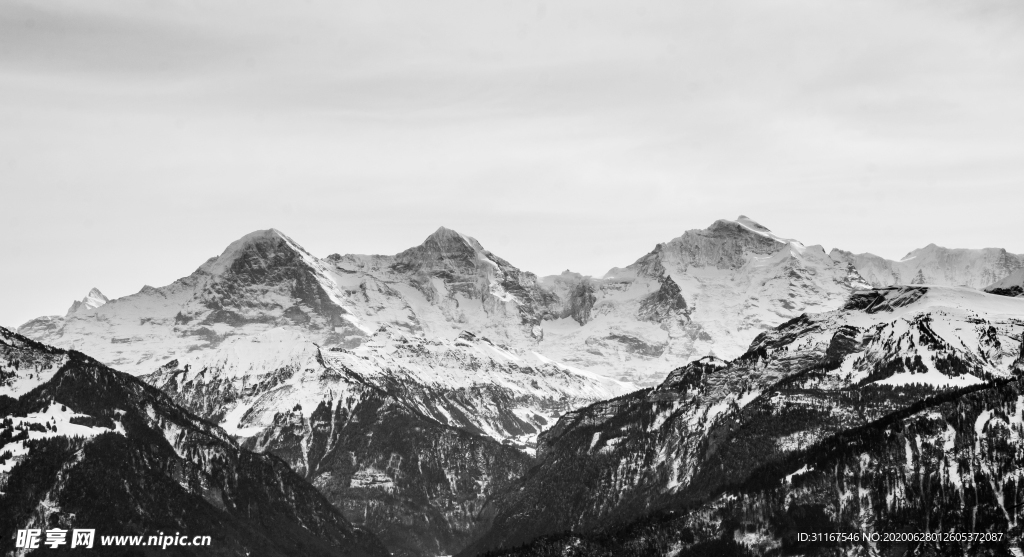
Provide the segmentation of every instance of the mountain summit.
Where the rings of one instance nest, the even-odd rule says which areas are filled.
[[[544,278],[541,282],[569,305],[571,316],[586,314],[586,323],[576,318],[578,328],[560,321],[545,326],[546,334],[540,348],[553,357],[588,369],[617,371],[646,383],[655,382],[658,376],[687,362],[712,353],[727,358],[739,356],[759,333],[806,312],[827,311],[840,307],[853,290],[870,287],[850,264],[830,258],[821,246],[806,246],[797,240],[777,236],[765,226],[744,215],[734,220],[718,220],[705,229],[689,230],[677,238],[656,245],[652,251],[624,268],[613,268],[600,279],[574,278],[568,274]]]
[[[276,229],[267,229],[250,233],[229,244],[222,254],[211,259],[201,266],[198,270],[214,275],[219,275],[228,272],[243,272],[247,269],[258,268],[265,268],[274,264],[276,259],[282,262],[307,255],[305,251],[289,238]]]
[[[79,312],[95,309],[110,301],[105,295],[96,288],[92,288],[86,296],[81,301],[74,301],[66,313],[66,317]]]
[[[315,341],[340,346],[354,346],[373,329],[362,329],[358,320],[345,308],[341,292],[322,263],[281,232],[271,229],[250,233],[231,243],[220,255],[205,262],[191,274],[163,287],[144,286],[138,293],[109,301],[87,312],[79,311],[67,318],[42,318],[30,321],[18,329],[21,334],[59,346],[82,350],[110,365],[133,374],[148,373],[180,354],[214,348],[231,336],[254,334],[276,327],[298,327]]]

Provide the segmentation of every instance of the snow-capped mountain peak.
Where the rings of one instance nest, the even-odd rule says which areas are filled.
[[[463,246],[476,251],[484,251],[483,246],[474,238],[443,226],[440,226],[436,231],[427,237],[421,247],[436,246],[442,251],[459,250],[464,249]]]
[[[734,220],[719,219],[705,229],[689,230],[677,238],[656,245],[653,250],[625,268],[613,268],[601,278],[580,277],[570,273],[543,278],[541,282],[563,302],[556,321],[544,325],[545,335],[540,347],[545,354],[574,365],[647,382],[654,377],[663,378],[666,371],[713,352],[728,359],[740,355],[759,332],[806,312],[833,310],[840,307],[852,291],[869,286],[848,263],[832,260],[822,247],[775,235],[769,228],[743,215]]]
[[[250,233],[229,244],[222,254],[212,258],[199,267],[199,271],[213,275],[221,275],[231,271],[241,272],[247,267],[262,267],[272,262],[273,256],[291,253],[297,255],[303,259],[314,259],[303,248],[278,230],[271,228]]]
[[[934,243],[930,243],[924,247],[913,250],[905,255],[900,261],[903,262],[912,260],[922,255],[926,255],[937,251],[947,249],[941,247]]]
[[[110,301],[100,290],[94,287],[88,293],[82,300],[73,302],[66,314],[68,316],[80,312],[95,309]]]
[[[422,244],[406,250],[394,256],[395,262],[393,267],[400,272],[416,272],[429,273],[441,271],[448,271],[458,273],[472,273],[482,266],[499,267],[510,265],[489,252],[474,238],[441,226],[439,229],[427,237]]]

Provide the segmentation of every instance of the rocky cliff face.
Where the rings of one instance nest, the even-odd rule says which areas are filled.
[[[441,424],[417,414],[388,394],[374,389],[356,400],[325,400],[307,416],[299,409],[276,413],[272,425],[246,441],[245,447],[276,455],[288,462],[344,513],[353,523],[376,533],[393,556],[449,555],[459,551],[490,525],[491,516],[484,505],[495,492],[504,490],[527,470],[532,460],[521,451],[484,437]]]
[[[501,547],[512,547],[540,536],[566,531],[595,532],[636,521],[659,509],[693,508],[715,498],[723,491],[757,477],[756,470],[780,466],[804,450],[905,411],[930,397],[997,384],[1023,371],[1021,351],[1024,332],[1024,306],[1016,300],[965,289],[906,287],[862,292],[853,296],[841,310],[797,318],[760,336],[743,356],[729,363],[708,357],[675,371],[660,386],[569,413],[542,435],[538,449],[539,463],[518,487],[497,500],[494,528],[466,553]],[[562,496],[553,499],[543,494],[557,492]]]
[[[6,534],[25,528],[96,528],[96,545],[104,535],[149,535],[179,531],[189,537],[207,535],[213,538],[210,547],[174,547],[178,555],[291,555],[297,550],[310,555],[384,556],[387,552],[373,535],[353,527],[327,500],[279,460],[242,449],[224,432],[174,404],[165,394],[125,374],[116,372],[81,354],[49,348],[0,328],[0,364],[6,371],[0,407],[0,530]],[[5,554],[15,554],[13,535],[3,535],[0,545]]]

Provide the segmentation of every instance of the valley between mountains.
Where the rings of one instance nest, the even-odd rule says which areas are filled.
[[[756,555],[1021,555],[1024,386],[1024,257],[998,249],[950,249],[929,245],[898,261],[800,243],[743,216],[684,233],[598,278],[572,272],[542,278],[518,268],[466,235],[442,227],[418,245],[395,255],[313,255],[276,229],[247,234],[173,284],[110,300],[96,288],[63,315],[38,318],[0,336],[0,494],[2,531],[97,524],[119,533],[171,530],[210,532],[222,555]],[[998,542],[807,544],[795,535],[807,531],[1003,533]],[[6,537],[3,552],[18,552]]]

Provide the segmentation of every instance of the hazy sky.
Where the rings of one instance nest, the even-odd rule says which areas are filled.
[[[659,243],[719,219],[746,214],[780,234],[819,244],[894,258],[932,242],[950,247],[1001,247],[1024,254],[1024,2],[824,1],[428,1],[38,1],[0,0],[0,324],[11,326],[41,314],[61,314],[94,285],[112,297],[179,279],[247,231],[275,226],[320,257],[332,253],[394,253],[416,244],[441,224],[464,232],[521,268],[543,275],[570,269],[592,274],[630,263]]]

